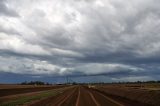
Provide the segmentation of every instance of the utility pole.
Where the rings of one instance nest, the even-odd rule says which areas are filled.
[[[69,83],[69,79],[67,75],[66,77],[66,83],[68,84]]]

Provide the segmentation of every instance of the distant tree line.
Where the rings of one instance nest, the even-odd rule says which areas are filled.
[[[160,81],[147,81],[144,83],[160,83]]]
[[[26,81],[19,84],[22,85],[52,85],[50,84],[47,82],[47,83],[40,81],[32,81],[28,82]]]
[[[135,84],[148,83],[160,83],[160,79],[159,81],[140,81],[130,82],[126,81],[125,83],[125,81],[117,82],[99,82],[85,83],[77,83],[80,84],[94,84],[92,85],[97,84],[101,84],[99,85],[108,84]]]
[[[132,84],[136,83],[134,84],[141,83],[160,83],[160,81],[136,81],[134,82],[115,82],[118,83],[122,84],[120,83],[124,84],[123,83],[127,84],[131,84],[134,83]]]
[[[107,82],[109,83],[105,82],[96,82],[88,83],[86,82],[82,83],[74,82],[70,82],[59,84],[60,85],[65,85],[63,84],[70,85],[80,85],[93,84],[101,84],[99,85],[103,84],[101,85],[106,84],[135,84],[148,83],[160,83],[160,79],[159,81],[142,81],[128,82],[122,81],[124,82]],[[28,81],[30,82],[25,81],[19,84],[22,85],[53,85],[47,82],[46,83],[41,81]]]

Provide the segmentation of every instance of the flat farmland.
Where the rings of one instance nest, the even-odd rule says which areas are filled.
[[[103,85],[93,86],[94,90],[95,88],[96,90],[106,94],[111,97],[124,99],[134,101],[137,103],[144,103],[145,105],[154,106],[160,106],[160,84],[158,83],[141,83],[137,84],[109,84]]]
[[[151,106],[149,105],[144,103],[136,102],[128,99],[122,98],[117,97],[119,96],[110,96],[105,93],[98,90],[99,89],[90,88],[87,86],[76,86],[59,95],[44,99],[45,100],[38,101],[30,105],[31,106],[41,106],[39,105],[46,106],[44,105],[49,106]]]
[[[37,87],[32,86],[14,87],[10,88],[0,89],[0,106],[159,106],[160,104],[159,97],[160,99],[160,94],[159,90],[154,90],[148,89],[138,88],[138,86],[128,85],[110,84],[108,85],[71,85],[51,86],[35,86]],[[5,93],[1,92],[4,91]]]
[[[37,86],[34,85],[20,85],[16,84],[18,85],[14,84],[0,84],[0,89],[7,89],[20,88],[35,88]],[[45,87],[43,84],[42,87]],[[41,86],[40,85],[38,86],[37,87]]]
[[[65,86],[41,86],[27,85],[21,85],[23,86],[19,85],[1,85],[0,88],[1,86],[0,93],[0,97],[11,95],[19,94],[33,92],[42,91],[54,89],[63,87]]]
[[[24,104],[35,100],[45,98],[53,95],[57,95],[57,94],[62,92],[64,90],[70,88],[65,85],[64,85],[44,86],[43,85],[41,86],[21,85],[23,86],[17,85],[1,85],[0,94],[0,106],[16,106],[20,104]]]

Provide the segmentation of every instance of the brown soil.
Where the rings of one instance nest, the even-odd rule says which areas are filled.
[[[0,84],[0,89],[7,89],[20,88],[33,88],[37,86],[33,85],[23,85],[9,84]],[[39,85],[36,87],[46,87],[48,85]]]
[[[60,88],[65,86],[49,86],[47,87],[39,87],[25,88],[19,88],[5,89],[0,89],[0,97],[9,96],[10,95],[14,95],[26,93],[35,92],[48,90]]]
[[[139,88],[128,88],[120,86],[119,87],[117,86],[102,86],[97,88],[95,88],[99,91],[103,92],[103,93],[111,96],[117,98],[125,98],[122,100],[127,100],[134,101],[136,103],[142,103],[145,105],[139,105],[142,106],[148,106],[150,105],[155,106],[159,106],[160,104],[160,91],[158,90],[151,90]],[[149,105],[146,105],[147,104]]]
[[[15,100],[20,97],[29,97],[40,94],[40,93],[45,92],[46,92],[46,90],[44,91],[30,92],[28,93],[18,94],[6,96],[0,97],[0,103],[7,102],[8,101]],[[47,91],[49,91],[48,89]]]
[[[42,100],[38,101],[30,106],[145,106],[141,104],[137,102],[138,103],[134,103],[134,101],[127,100],[124,98],[120,98],[107,95],[104,93],[103,92],[82,86],[76,86],[76,87],[66,90],[65,92],[59,95],[55,96]]]

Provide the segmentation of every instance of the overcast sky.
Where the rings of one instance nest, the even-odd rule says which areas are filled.
[[[37,80],[50,78],[56,76],[88,76],[88,81],[111,81],[116,81],[159,80],[160,78],[160,4],[160,0],[0,0],[0,78],[1,76],[0,82],[11,82],[15,79],[15,82],[26,80],[33,78]],[[85,78],[74,78],[81,82]],[[100,77],[92,77],[96,75]],[[16,78],[20,75],[19,79]]]

